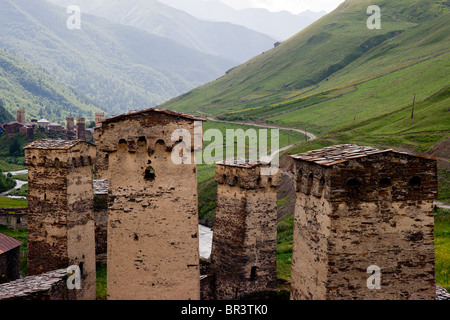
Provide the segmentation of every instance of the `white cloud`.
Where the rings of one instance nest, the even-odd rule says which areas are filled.
[[[309,10],[318,12],[324,10],[328,12],[332,11],[340,5],[345,0],[219,0],[224,3],[236,9],[240,10],[246,8],[263,8],[267,9],[271,11],[280,11],[284,10],[297,14],[304,11]]]

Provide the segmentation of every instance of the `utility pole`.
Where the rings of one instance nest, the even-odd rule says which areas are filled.
[[[416,94],[414,94],[414,96],[412,108],[411,123],[412,124],[413,124],[414,114],[415,102],[416,98]]]

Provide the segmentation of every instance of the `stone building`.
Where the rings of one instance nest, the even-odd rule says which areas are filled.
[[[80,267],[82,278],[82,289],[78,299],[96,299],[95,241],[93,211],[93,198],[92,167],[96,154],[95,146],[83,141],[74,141],[41,139],[30,144],[25,147],[25,160],[29,168],[29,193],[28,238],[28,275],[37,275],[47,272],[75,265]]]
[[[277,193],[276,189],[280,180],[280,174],[272,175],[261,175],[261,169],[266,166],[260,163],[252,164],[231,160],[217,164],[215,178],[218,183],[217,201],[211,257],[211,273],[215,278],[215,299],[220,300],[238,299],[247,294],[276,288],[277,282],[276,260],[277,216]]]
[[[352,145],[341,145],[294,156],[297,198],[296,202],[293,246],[291,299],[334,300],[370,299],[375,300],[420,299],[435,299],[434,256],[434,234],[433,201],[437,196],[437,160],[389,150],[382,150]]]
[[[74,127],[75,129],[74,121],[74,117],[66,117],[66,132],[69,134],[74,133]]]
[[[77,118],[76,130],[76,134],[77,140],[86,140],[86,134],[85,129],[86,131],[85,124],[85,118]]]
[[[97,125],[104,120],[104,113],[95,113],[95,124]]]
[[[25,114],[26,114],[24,109],[18,109],[17,112],[16,117],[16,121],[20,123],[24,123],[26,122],[25,118]]]
[[[183,129],[191,134],[192,144],[197,130],[201,132],[203,119],[165,110],[153,108],[105,119],[95,130],[95,139],[98,149],[95,178],[100,180],[107,179],[109,187],[108,236],[107,247],[108,299],[181,300],[191,299],[196,300],[200,299],[197,179],[196,163],[177,165],[171,160],[171,151],[176,147],[188,142],[178,138],[173,141],[173,132]],[[194,148],[183,156],[194,156],[195,152]]]
[[[0,283],[17,280],[20,276],[20,246],[22,242],[10,237],[0,233]]]

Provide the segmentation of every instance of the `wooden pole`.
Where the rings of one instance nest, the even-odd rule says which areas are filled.
[[[412,109],[411,120],[411,124],[413,123],[414,115],[415,102],[416,98],[416,94],[414,94]]]

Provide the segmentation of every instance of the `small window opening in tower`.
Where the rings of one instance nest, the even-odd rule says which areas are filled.
[[[257,268],[258,267],[254,266],[251,268],[251,272],[250,279],[252,281],[256,280],[257,274]]]
[[[417,176],[415,176],[411,178],[409,182],[409,185],[414,188],[419,188],[421,185],[421,179]]]
[[[155,171],[152,167],[148,167],[145,171],[144,177],[146,181],[147,180],[151,181],[155,180]]]
[[[380,187],[385,188],[391,186],[391,184],[392,184],[390,179],[388,178],[382,178],[379,183]]]

